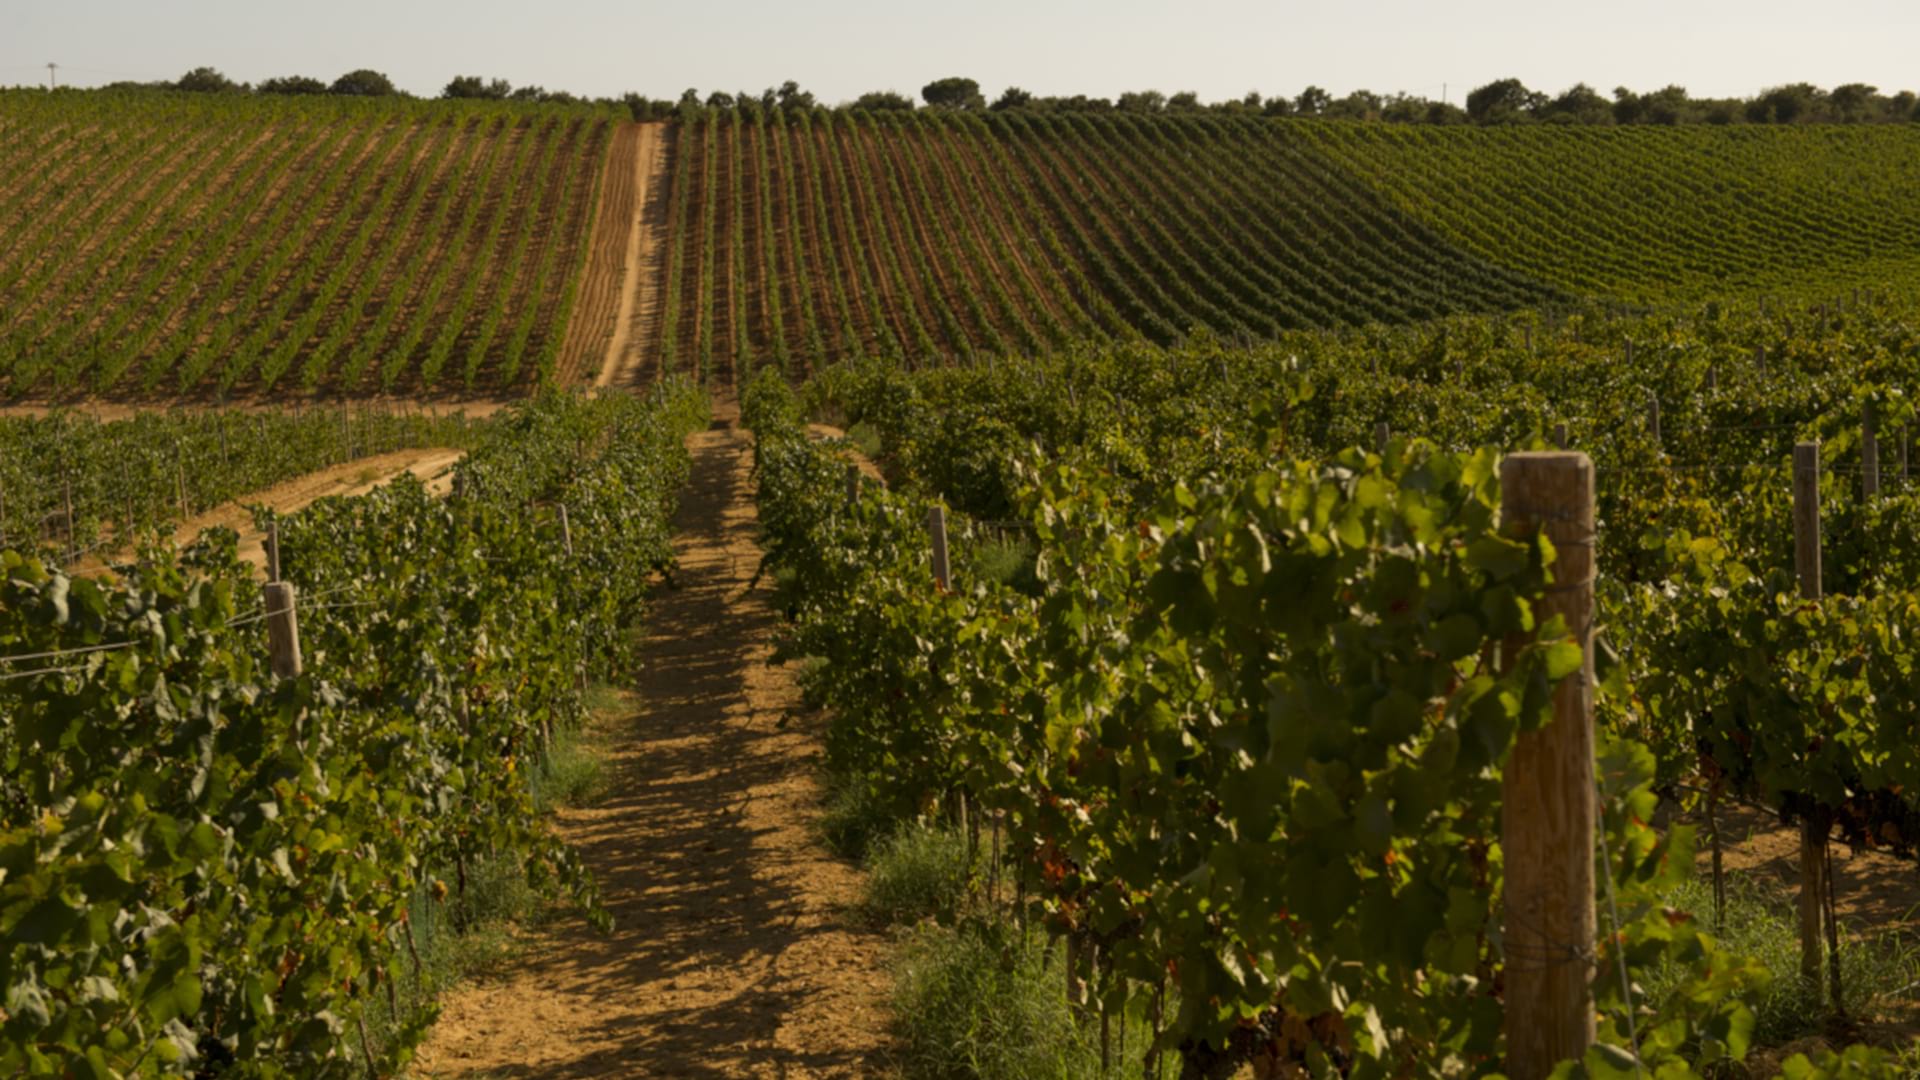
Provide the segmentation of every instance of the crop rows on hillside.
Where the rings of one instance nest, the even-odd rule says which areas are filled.
[[[1321,154],[1408,214],[1421,218],[1466,249],[1574,293],[1661,302],[1757,288],[1798,288],[1857,282],[1867,277],[1911,276],[1920,250],[1920,128],[1905,124],[1867,130],[1833,126],[1769,128],[1409,128],[1325,123],[1280,126],[1306,152]]]
[[[0,209],[0,384],[10,395],[96,391],[124,396],[308,389],[348,392],[517,386],[553,368],[585,253],[597,184],[612,126],[606,115],[580,109],[298,99],[266,100],[138,95],[53,99],[22,92],[0,97],[9,126]]]
[[[765,358],[788,368],[866,351],[909,358],[1035,352],[1085,338],[1134,338],[1170,342],[1200,330],[1231,338],[1270,337],[1291,329],[1417,319],[1554,302],[1562,293],[1468,253],[1359,186],[1270,123],[1209,119],[1172,122],[1130,117],[783,112],[690,114],[678,129],[671,184],[666,314],[655,354],[665,369],[740,370]]]

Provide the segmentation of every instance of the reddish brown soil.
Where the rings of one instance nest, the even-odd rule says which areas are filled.
[[[576,921],[538,932],[510,971],[452,993],[421,1057],[421,1073],[437,1077],[865,1077],[884,1071],[884,937],[848,917],[859,884],[856,870],[823,851],[813,829],[821,797],[813,777],[818,739],[789,718],[798,701],[790,671],[768,664],[775,622],[765,585],[750,589],[759,561],[749,438],[736,427],[737,410],[724,406],[712,429],[689,438],[695,466],[677,518],[680,588],[661,590],[650,614],[633,709],[605,730],[614,791],[600,806],[560,813],[557,828],[594,870],[617,926],[607,937]]]

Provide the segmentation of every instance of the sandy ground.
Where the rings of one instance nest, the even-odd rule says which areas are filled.
[[[433,494],[443,494],[452,487],[452,467],[466,452],[448,448],[416,448],[361,458],[304,475],[222,505],[178,524],[173,537],[175,545],[186,545],[208,529],[225,525],[240,533],[239,554],[242,560],[265,570],[264,535],[254,528],[250,507],[261,504],[288,515],[327,495],[362,495],[408,471],[421,478]],[[81,575],[104,572],[107,565],[95,560],[84,560],[76,569]]]
[[[631,199],[631,221],[625,250],[621,295],[613,333],[595,381],[595,386],[633,386],[642,380],[642,352],[651,345],[658,313],[662,220],[663,194],[666,177],[666,140],[664,123],[637,124],[632,166],[635,177]]]
[[[790,671],[767,664],[776,622],[766,588],[747,589],[759,564],[749,436],[737,428],[737,407],[721,402],[713,428],[690,437],[694,468],[677,520],[680,588],[660,590],[650,613],[637,704],[611,733],[612,793],[600,806],[558,814],[557,831],[580,849],[599,880],[617,929],[607,938],[574,920],[539,933],[512,970],[452,992],[420,1059],[421,1074],[437,1077],[857,1077],[883,1071],[886,939],[848,914],[860,886],[856,870],[825,852],[812,830],[821,799],[815,779],[818,744],[803,722],[783,723],[798,699]]]

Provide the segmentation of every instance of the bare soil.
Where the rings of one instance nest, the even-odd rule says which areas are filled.
[[[579,849],[599,881],[617,930],[604,937],[576,920],[536,932],[510,970],[452,993],[419,1061],[422,1074],[435,1077],[857,1077],[882,1072],[885,1049],[884,936],[851,917],[859,874],[822,850],[814,828],[822,797],[814,778],[819,741],[794,711],[798,695],[790,671],[768,664],[775,621],[765,584],[750,588],[761,558],[750,478],[751,439],[737,428],[737,407],[721,402],[713,428],[690,437],[694,469],[676,520],[679,587],[660,590],[650,615],[634,708],[605,731],[613,792],[601,805],[559,813],[556,830]]]
[[[1836,912],[1841,922],[1857,932],[1881,933],[1890,930],[1920,931],[1920,863],[1891,853],[1858,849],[1836,842],[1831,847]],[[1790,894],[1797,894],[1800,879],[1798,827],[1783,827],[1777,818],[1750,807],[1723,804],[1717,814],[1723,843],[1723,865],[1728,876],[1759,879]],[[1690,820],[1699,827],[1697,861],[1703,872],[1711,868],[1711,848],[1703,821]]]
[[[599,386],[631,386],[641,382],[642,354],[652,345],[659,314],[664,199],[666,176],[666,148],[665,123],[633,124],[626,240],[618,306],[611,336],[594,385]],[[616,154],[616,167],[628,167],[626,158]]]
[[[293,513],[328,495],[358,496],[407,472],[421,478],[433,495],[445,494],[452,486],[451,468],[466,452],[448,448],[417,448],[364,457],[304,475],[232,501],[177,524],[173,538],[176,545],[186,545],[208,529],[225,526],[239,533],[239,557],[254,566],[265,569],[264,535],[254,528],[250,507],[263,505],[283,514]],[[88,559],[75,568],[81,575],[105,570],[107,564]]]

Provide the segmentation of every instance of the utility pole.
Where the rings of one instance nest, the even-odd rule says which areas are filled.
[[[56,71],[58,64],[50,61],[46,66],[49,68],[49,91],[57,90],[56,79]]]

